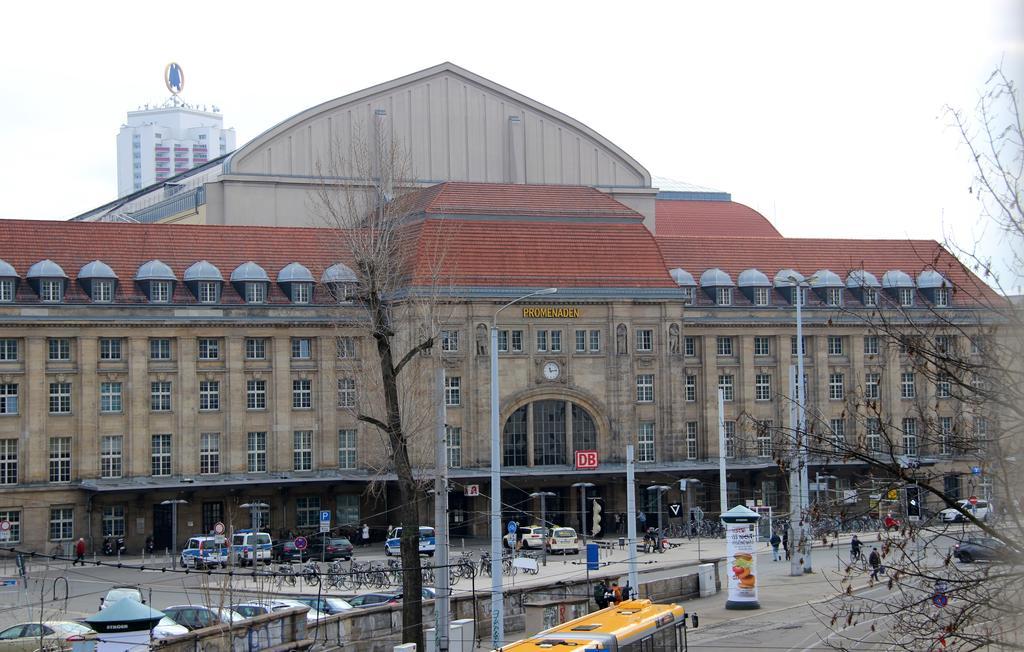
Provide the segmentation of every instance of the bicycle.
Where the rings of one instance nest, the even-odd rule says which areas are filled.
[[[318,563],[311,560],[304,564],[301,570],[301,576],[306,583],[312,586],[317,586],[320,582],[320,572]]]
[[[279,564],[275,570],[278,580],[278,588],[286,584],[289,586],[296,586],[297,578],[293,568],[289,565]]]

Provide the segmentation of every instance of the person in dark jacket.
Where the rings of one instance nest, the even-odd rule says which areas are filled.
[[[610,591],[604,581],[602,580],[595,585],[593,595],[599,609],[603,609],[609,607],[609,599]]]
[[[791,554],[789,536],[789,530],[787,529],[783,532],[782,543],[785,555],[785,558],[787,561],[791,559]]]
[[[871,579],[876,581],[883,569],[880,556],[877,547],[873,547],[868,560],[869,564],[872,568]]]
[[[769,541],[772,549],[772,560],[777,561],[781,560],[781,556],[779,550],[780,545],[782,540],[777,531],[774,531]]]

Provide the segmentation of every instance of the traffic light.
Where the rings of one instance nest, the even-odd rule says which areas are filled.
[[[918,486],[914,485],[909,485],[904,488],[906,504],[906,513],[909,518],[918,519],[921,515],[920,490]]]
[[[601,532],[601,528],[600,524],[602,519],[601,517],[602,507],[599,500],[593,500],[592,525],[592,532],[591,536],[596,536]]]

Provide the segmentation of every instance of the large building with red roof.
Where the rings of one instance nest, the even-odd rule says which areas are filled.
[[[980,299],[995,298],[984,284],[934,241],[797,239],[784,237],[764,216],[719,191],[658,181],[623,150],[578,121],[449,63],[313,107],[284,121],[222,159],[63,222],[1,221],[0,230],[0,519],[11,521],[13,542],[39,551],[84,535],[96,545],[106,536],[127,536],[132,549],[152,534],[159,548],[169,544],[171,511],[162,501],[181,498],[178,527],[208,532],[216,522],[249,526],[251,513],[240,504],[265,503],[259,524],[276,534],[316,529],[321,510],[330,510],[344,529],[368,522],[379,534],[393,521],[394,494],[366,492],[368,484],[392,478],[379,433],[356,418],[378,397],[372,378],[374,359],[350,247],[354,232],[325,226],[314,207],[317,186],[359,187],[357,170],[324,162],[333,145],[345,149],[357,127],[409,147],[409,181],[402,183],[402,297],[433,296],[432,326],[439,340],[406,388],[419,406],[431,395],[428,370],[445,368],[452,522],[457,533],[486,534],[489,467],[489,330],[499,307],[543,287],[558,291],[503,310],[497,324],[505,520],[532,521],[540,507],[529,494],[546,491],[549,521],[579,526],[577,481],[587,481],[606,516],[598,525],[588,507],[585,527],[608,535],[627,505],[623,484],[627,445],[634,446],[640,484],[656,486],[697,478],[684,495],[672,488],[667,501],[718,512],[720,452],[727,458],[729,500],[787,511],[787,484],[779,465],[793,401],[787,379],[795,362],[795,287],[803,287],[809,405],[821,432],[882,451],[936,462],[951,492],[982,492],[959,473],[972,459],[928,434],[933,427],[979,427],[979,418],[915,372],[906,352],[880,335],[872,323],[883,312],[976,325]],[[812,471],[829,476],[824,494],[865,508],[877,489],[857,463],[839,456],[812,460]],[[424,470],[432,464],[429,421],[422,422],[413,450]],[[577,451],[597,451],[597,468],[577,469]],[[654,514],[657,492],[639,491],[641,509]]]

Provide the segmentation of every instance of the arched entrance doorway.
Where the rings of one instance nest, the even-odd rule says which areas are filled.
[[[503,464],[508,467],[566,465],[573,464],[573,453],[577,450],[597,450],[598,434],[594,418],[585,407],[569,400],[545,399],[531,402],[518,408],[506,420],[503,431]]]

